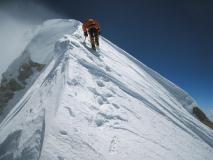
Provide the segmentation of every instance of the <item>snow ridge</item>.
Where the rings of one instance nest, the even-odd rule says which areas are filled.
[[[15,160],[26,160],[30,159],[35,160],[62,160],[71,159],[80,160],[95,159],[104,160],[109,159],[118,160],[122,159],[147,160],[160,160],[164,159],[181,160],[210,160],[213,155],[213,132],[206,126],[202,124],[193,116],[189,112],[191,107],[197,103],[184,91],[161,76],[104,38],[100,37],[100,52],[95,52],[90,49],[89,41],[83,42],[83,35],[80,22],[73,20],[52,20],[45,23],[38,34],[27,47],[32,60],[46,65],[35,81],[6,117],[3,120],[0,124],[0,160],[4,160],[8,159]]]

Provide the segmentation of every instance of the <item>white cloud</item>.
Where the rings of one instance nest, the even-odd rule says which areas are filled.
[[[59,18],[60,16],[52,11],[38,4],[33,3],[29,3],[17,2],[8,5],[3,8],[0,9],[0,57],[1,55],[0,62],[0,75],[4,72],[14,59],[20,55],[32,37],[33,35],[32,29],[36,25],[42,23],[44,20],[52,18]]]

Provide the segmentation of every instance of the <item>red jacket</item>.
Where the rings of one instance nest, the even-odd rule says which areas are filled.
[[[84,23],[82,27],[84,32],[86,32],[90,29],[92,28],[96,28],[99,33],[100,31],[100,25],[96,20],[90,19],[88,20]]]

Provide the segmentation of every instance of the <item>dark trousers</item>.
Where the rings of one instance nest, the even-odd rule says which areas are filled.
[[[91,28],[88,30],[89,34],[92,47],[94,47],[96,46],[94,45],[99,46],[99,37],[98,30],[95,28]]]

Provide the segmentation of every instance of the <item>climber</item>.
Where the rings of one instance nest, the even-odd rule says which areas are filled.
[[[89,35],[91,44],[92,48],[92,49],[96,50],[96,47],[99,47],[99,39],[100,31],[100,27],[99,23],[95,20],[94,19],[90,19],[88,20],[84,23],[82,27],[84,32],[85,40],[89,33]]]

